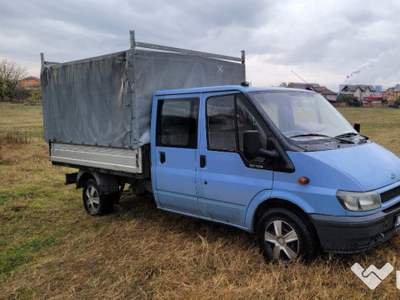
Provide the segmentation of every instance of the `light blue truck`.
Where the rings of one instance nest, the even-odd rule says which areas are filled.
[[[245,81],[244,54],[239,59],[136,42],[132,31],[131,50],[85,60],[60,64],[46,62],[42,55],[42,81],[45,135],[52,164],[78,168],[79,172],[66,175],[66,184],[75,183],[78,188],[83,188],[84,207],[90,215],[103,215],[111,212],[125,185],[129,183],[131,192],[151,191],[159,209],[233,226],[256,234],[260,249],[266,260],[285,261],[300,259],[306,262],[312,261],[320,250],[332,253],[352,253],[371,248],[393,237],[400,228],[400,159],[389,151],[363,136],[348,123],[328,101],[315,92],[281,88],[256,88],[240,83]]]

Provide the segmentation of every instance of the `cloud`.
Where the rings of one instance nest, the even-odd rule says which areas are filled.
[[[387,0],[384,5],[375,1],[347,0],[328,1],[306,0],[301,1],[287,0],[276,1],[258,0],[241,1],[231,0],[214,1],[210,0],[199,1],[119,0],[100,2],[92,0],[46,1],[13,0],[3,1],[0,12],[1,40],[0,57],[15,60],[25,65],[37,75],[40,67],[39,52],[45,52],[46,58],[52,61],[67,61],[119,51],[129,48],[129,30],[135,29],[137,40],[152,43],[230,55],[239,56],[241,50],[246,50],[248,66],[247,71],[248,77],[255,83],[265,85],[276,85],[283,81],[297,81],[289,71],[293,70],[309,81],[314,81],[337,90],[338,85],[351,73],[360,69],[358,80],[370,80],[364,84],[377,84],[390,85],[399,81],[400,60],[395,59],[400,50],[399,38],[400,26],[400,1]],[[373,62],[373,69],[362,68],[369,62]]]
[[[400,50],[394,50],[390,51],[381,53],[375,58],[370,59],[346,77],[343,83],[350,84],[363,84],[382,85],[386,87],[393,86],[400,82],[400,70],[398,62],[400,55]]]

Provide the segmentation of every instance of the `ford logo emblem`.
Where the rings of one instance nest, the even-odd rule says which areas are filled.
[[[396,177],[396,175],[392,173],[391,175],[390,173],[390,178],[393,179],[397,178]]]

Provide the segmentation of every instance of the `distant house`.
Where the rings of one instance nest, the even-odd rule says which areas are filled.
[[[383,96],[382,94],[373,94],[369,96],[364,96],[363,101],[363,106],[368,107],[374,106],[377,105],[382,104]]]
[[[310,90],[314,91],[318,93],[328,100],[328,101],[332,103],[336,103],[337,95],[338,94],[330,90],[324,86],[321,86],[317,83],[308,83],[310,84],[302,83],[297,83],[293,82],[295,83],[289,83],[288,87],[300,89]]]
[[[38,85],[40,85],[40,79],[37,77],[32,76],[25,78],[20,81],[19,83],[21,88],[28,89],[29,89],[33,86]]]
[[[387,100],[389,102],[387,103],[392,103],[397,100],[397,99],[400,95],[400,84],[397,84],[396,86],[388,88],[384,93],[383,91],[383,99]]]
[[[344,86],[340,92],[342,94],[351,94],[355,97],[356,97],[361,101],[363,101],[364,97],[369,96],[370,96],[376,92],[375,88],[371,85],[344,85]]]

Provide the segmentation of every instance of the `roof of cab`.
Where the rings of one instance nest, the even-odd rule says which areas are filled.
[[[218,92],[237,91],[246,93],[246,92],[269,91],[280,91],[287,90],[297,91],[297,89],[291,89],[275,87],[255,87],[236,85],[229,85],[225,86],[216,86],[210,87],[190,88],[182,89],[164,90],[156,91],[155,96],[166,95],[182,94],[203,93],[214,92]],[[303,89],[299,91],[304,91]]]

